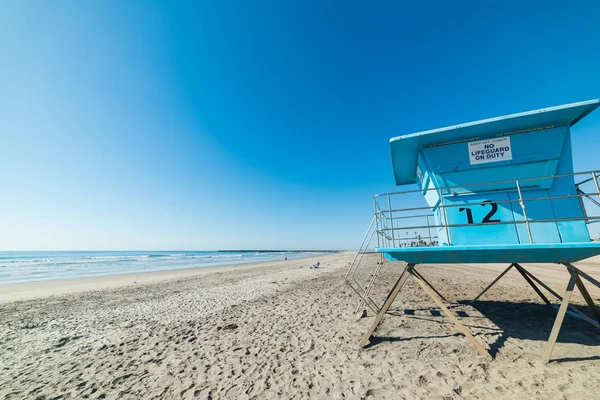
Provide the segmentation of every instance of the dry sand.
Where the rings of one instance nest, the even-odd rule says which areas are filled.
[[[545,365],[540,359],[556,312],[545,306],[517,273],[512,271],[474,306],[461,305],[453,308],[474,333],[491,348],[496,360],[488,361],[478,355],[472,346],[432,304],[415,282],[409,281],[381,325],[371,346],[360,350],[357,343],[373,317],[358,319],[353,314],[357,301],[342,279],[353,254],[341,253],[323,257],[267,263],[250,267],[221,268],[217,271],[189,270],[150,275],[109,277],[79,282],[59,281],[36,284],[0,286],[0,388],[0,399],[94,399],[105,398],[174,399],[375,398],[490,399],[517,398],[526,399],[592,399],[600,397],[600,333],[584,322],[567,316],[553,356],[560,361]],[[419,266],[420,272],[452,302],[471,299],[506,266],[457,266]],[[568,276],[559,266],[545,265],[529,269],[561,294]],[[386,263],[374,295],[380,302],[397,278],[402,263]],[[597,279],[600,275],[599,267],[584,263],[579,266]],[[315,270],[308,267],[318,260],[324,268]],[[578,292],[573,301],[584,304]],[[593,289],[592,296],[597,300],[600,292]]]

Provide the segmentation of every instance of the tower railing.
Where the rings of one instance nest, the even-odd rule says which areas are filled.
[[[525,226],[528,243],[536,243],[532,234],[531,223],[562,223],[572,221],[583,221],[588,225],[600,222],[600,170],[532,177],[515,180],[492,181],[473,184],[401,191],[383,194],[373,196],[375,232],[378,248],[439,246],[440,232],[445,234],[444,245],[453,245],[451,236],[452,228],[504,225]],[[500,205],[509,206],[523,218],[504,221],[489,218],[485,221],[474,221],[464,204],[449,204],[445,198],[456,198],[484,193],[516,193],[519,197],[493,200],[494,210]],[[532,218],[527,212],[527,206],[537,202],[548,202],[552,208],[552,200],[576,198],[581,206],[581,216],[557,217],[554,208],[549,218]],[[539,184],[544,180],[570,177],[578,181],[572,193],[525,196],[529,192],[536,189],[547,189]],[[466,211],[467,223],[449,223],[446,211],[456,207],[461,211]],[[440,201],[434,206],[425,204],[424,195],[431,191],[435,191]],[[484,187],[501,187],[498,189],[488,190]],[[598,232],[589,232],[593,237],[597,237]]]
[[[380,311],[380,303],[373,298],[371,293],[375,282],[384,267],[385,258],[382,253],[376,253],[376,248],[419,247],[440,246],[438,233],[443,232],[448,240],[448,244],[452,246],[451,228],[498,225],[524,225],[527,233],[527,240],[533,244],[531,224],[546,222],[582,221],[589,225],[600,221],[600,170],[568,174],[543,176],[524,179],[487,182],[470,185],[441,187],[433,189],[416,189],[376,195],[373,197],[374,205],[374,213],[371,223],[345,276],[345,280],[359,298],[358,311],[368,306],[375,314]],[[521,210],[522,220],[491,222],[478,222],[455,224],[448,223],[446,210],[457,207],[464,207],[464,204],[446,204],[443,193],[450,193],[454,196],[466,196],[481,192],[473,192],[468,189],[502,185],[502,189],[489,191],[489,193],[500,193],[510,191],[518,194],[518,198],[494,201],[498,204],[514,203],[517,210]],[[558,218],[532,219],[527,213],[527,205],[533,202],[575,198],[580,202],[582,212],[580,217]],[[566,178],[572,176],[575,188],[570,194],[525,197],[528,191],[538,188],[535,183],[545,179]],[[423,205],[425,201],[423,195],[429,191],[436,191],[440,200],[436,206]]]

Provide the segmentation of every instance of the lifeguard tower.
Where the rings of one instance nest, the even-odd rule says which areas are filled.
[[[600,254],[600,243],[591,241],[588,225],[600,219],[588,211],[589,205],[600,206],[599,171],[574,173],[571,146],[571,127],[599,106],[600,99],[495,118],[397,137],[390,140],[394,176],[397,185],[416,184],[417,189],[374,196],[374,220],[346,276],[346,280],[361,298],[361,303],[371,308],[376,314],[375,320],[362,339],[360,345],[366,345],[409,276],[413,278],[472,343],[483,356],[490,356],[485,348],[444,304],[442,295],[415,269],[418,264],[485,263],[505,263],[510,265],[472,301],[475,301],[511,269],[515,268],[546,304],[551,305],[542,288],[561,302],[546,348],[544,359],[549,361],[566,312],[581,319],[600,329],[600,313],[584,284],[585,280],[600,288],[600,283],[570,263]],[[523,267],[520,263],[557,263],[565,266],[569,279],[563,296],[559,295]],[[406,267],[380,307],[370,296],[371,289],[383,264],[383,258],[392,261],[405,261]],[[378,242],[374,251],[383,255],[367,285],[358,283],[356,276],[363,255],[370,252],[368,244],[374,236]],[[591,318],[569,303],[576,284],[592,312]],[[587,184],[592,190],[583,190]]]

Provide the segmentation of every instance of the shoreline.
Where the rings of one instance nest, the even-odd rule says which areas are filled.
[[[57,279],[26,282],[9,283],[0,285],[0,305],[16,301],[24,301],[51,296],[79,293],[87,291],[117,288],[133,285],[142,285],[194,277],[216,273],[274,267],[280,264],[313,259],[318,260],[336,253],[319,256],[298,257],[288,260],[257,261],[239,264],[232,264],[202,267],[193,267],[156,271],[124,273],[72,278]]]

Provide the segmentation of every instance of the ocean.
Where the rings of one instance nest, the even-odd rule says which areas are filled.
[[[204,251],[49,251],[29,251],[25,252],[0,252],[0,285],[3,284],[97,276],[190,268],[198,268],[278,260],[298,258],[323,254],[319,252],[288,252],[282,251],[262,252],[254,251],[232,252]]]

